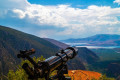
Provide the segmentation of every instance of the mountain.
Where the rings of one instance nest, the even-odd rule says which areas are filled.
[[[107,72],[108,76],[117,77],[120,75],[120,61],[119,63],[115,62],[117,63],[110,63],[108,66],[108,68],[106,72]]]
[[[78,49],[78,55],[75,57],[76,58],[68,62],[69,66],[70,65],[69,69],[74,69],[74,66],[76,66],[75,69],[79,69],[80,66],[81,68],[82,69],[84,70],[85,68],[84,67],[80,65],[81,66],[75,64],[79,63],[79,64],[80,64],[84,63],[82,64],[90,64],[95,62],[99,60],[99,57],[92,51],[85,47],[81,47],[79,48]],[[69,46],[61,42],[54,40],[55,39],[43,38],[46,40],[56,45],[56,46],[60,46],[59,47],[64,49],[68,47]],[[81,62],[79,61],[83,62],[81,63],[80,63]],[[74,64],[74,62],[75,62],[75,63]],[[72,64],[74,65],[71,65]]]
[[[120,78],[117,76],[120,76],[120,48],[108,49],[104,48],[106,49],[101,48],[103,49],[90,49],[97,54],[98,57],[99,55],[100,60],[97,62],[93,63],[89,65],[88,64],[89,68],[88,66],[89,70],[96,71],[100,73],[106,74],[106,76],[111,77],[118,78],[116,77]]]
[[[49,56],[53,56],[59,51],[60,47],[58,45],[54,45],[54,44],[44,39],[37,37],[33,35],[27,34],[23,32],[17,30],[2,26],[0,26],[0,73],[1,71],[0,75],[3,74],[7,74],[8,70],[16,70],[17,66],[20,62],[20,59],[17,58],[17,54],[18,54],[20,50],[24,50],[28,49],[26,50],[33,48],[37,51],[36,52],[33,56],[40,57],[41,55],[45,57],[46,58],[51,57]],[[69,69],[80,69],[85,70],[85,66],[83,64],[80,60],[76,58],[77,59],[71,60],[69,61],[71,62],[68,62]],[[56,42],[60,44],[60,42],[57,42],[56,40]],[[61,45],[63,45],[62,42]],[[80,63],[79,64],[79,65],[76,64]],[[75,65],[77,66],[74,66]]]
[[[78,56],[83,63],[86,64],[90,64],[95,62],[99,60],[99,57],[92,51],[85,47],[81,47],[79,48],[78,49]]]
[[[51,56],[52,55],[56,55],[54,54],[58,51],[59,47],[41,38],[28,34],[12,29],[7,27],[1,26],[0,27],[0,72],[3,72],[5,74],[7,73],[9,69],[14,69],[14,70],[16,69],[16,65],[20,62],[20,59],[17,58],[17,54],[18,54],[20,50],[22,50],[34,48],[36,51],[36,53],[34,54],[36,57],[40,57],[42,55],[46,58]]]
[[[58,52],[60,48],[64,48],[68,46],[68,45],[62,43],[52,39],[44,39],[37,37],[33,35],[28,34],[17,30],[2,26],[0,26],[0,70],[1,74],[5,74],[9,71],[7,70],[16,70],[17,66],[20,62],[20,59],[17,58],[17,54],[18,54],[20,50],[24,50],[28,49],[26,50],[33,48],[37,51],[36,52],[33,56],[40,57],[41,55],[45,57],[46,58],[51,57],[49,56],[54,56],[56,52]],[[69,61],[68,61],[67,65],[68,63],[68,68],[71,69],[80,69],[84,70],[86,69],[84,65],[84,63],[90,63],[98,60],[97,59],[98,57],[94,54],[96,53],[91,52],[89,49],[85,48],[80,48],[78,52],[78,55],[73,59]]]
[[[98,46],[119,46],[120,44],[120,35],[112,34],[98,34],[90,37],[84,38],[73,39],[61,40],[62,42],[69,43],[88,43],[84,45],[95,46],[93,45]]]
[[[66,44],[56,40],[48,38],[42,38],[46,40],[59,47],[62,49],[65,49],[70,46]]]
[[[89,45],[95,46],[93,45],[98,46],[120,46],[120,39],[116,40],[110,40],[101,42],[91,43]]]
[[[93,63],[90,65],[89,64],[89,68],[88,66],[89,70],[98,72],[104,74],[106,74],[106,76],[111,77],[112,77],[116,78],[120,76],[120,60],[110,60],[112,61],[109,60],[107,61],[100,61]]]
[[[78,69],[85,70],[86,69],[81,59],[79,58],[82,58],[77,55],[74,59],[67,62],[68,66],[69,64],[68,68],[71,69]],[[53,39],[47,38],[43,38],[46,40],[54,44],[55,44],[55,45],[60,47],[60,49],[64,49],[70,46],[66,44]],[[80,52],[79,50],[78,55]],[[83,54],[85,53],[83,52],[82,52]],[[90,53],[89,51],[88,53]],[[85,59],[84,61],[86,61]],[[79,65],[78,66],[78,64],[79,64]]]

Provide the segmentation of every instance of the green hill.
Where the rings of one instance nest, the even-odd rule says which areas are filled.
[[[99,57],[92,51],[85,47],[81,47],[79,48],[78,49],[78,56],[83,63],[86,64],[90,64],[95,62],[99,60]]]
[[[56,40],[48,38],[43,38],[46,40],[54,44],[55,44],[55,45],[60,47],[60,49],[65,49],[70,46],[66,44]]]
[[[100,60],[97,62],[93,63],[89,65],[89,69],[95,71],[105,74],[109,77],[112,77],[117,78],[118,77],[119,79],[120,71],[120,48],[116,48],[112,49],[90,49],[97,54],[98,57],[99,55]]]
[[[91,50],[85,47],[78,47],[78,54],[74,59],[69,61],[68,64],[69,64],[68,68],[71,69],[80,69],[84,70],[86,68],[82,65],[84,64],[85,66],[87,63],[87,65],[95,62],[99,60],[99,57],[95,54],[96,53]],[[58,46],[63,49],[69,46],[70,45],[67,45],[61,42],[54,40],[55,39],[43,38],[46,40],[56,45],[57,46]],[[79,64],[79,65],[78,66],[78,64]]]
[[[60,48],[55,45],[41,38],[28,34],[22,32],[6,27],[0,26],[0,73],[1,71],[4,75],[5,74],[7,73],[9,69],[16,69],[15,65],[17,65],[20,61],[16,56],[19,52],[19,50],[22,50],[34,48],[36,51],[36,53],[34,55],[38,57],[42,55],[46,58],[50,56],[55,54],[58,50]]]
[[[49,39],[51,40],[48,41],[46,40],[35,36],[33,35],[28,34],[17,30],[2,26],[0,26],[0,70],[1,74],[5,74],[9,72],[7,71],[11,69],[14,70],[16,70],[17,67],[15,66],[18,65],[20,63],[20,59],[17,58],[17,54],[19,53],[19,50],[23,50],[28,49],[26,50],[33,48],[37,51],[36,52],[33,56],[40,57],[42,55],[46,58],[51,57],[49,56],[54,56],[57,51],[61,48],[59,47],[63,47],[66,46],[66,45],[57,41]],[[80,48],[78,52],[79,52],[78,55],[74,58],[76,59],[71,60],[66,64],[68,64],[68,68],[71,69],[80,69],[85,70],[85,65],[84,67],[83,63],[91,63],[91,61],[95,61],[99,58],[94,54],[96,53],[91,52],[89,49],[85,48]],[[60,46],[57,45],[62,45]]]
[[[17,55],[21,49],[22,50],[28,49],[26,50],[33,48],[37,51],[36,52],[33,56],[40,57],[41,55],[45,57],[46,58],[51,57],[49,56],[53,56],[57,53],[55,52],[58,52],[60,48],[58,45],[54,45],[54,44],[44,39],[37,37],[33,35],[28,34],[17,30],[2,26],[0,26],[0,70],[1,74],[7,74],[8,72],[8,70],[16,70],[17,67],[15,66],[18,65],[20,63],[20,59],[17,58]],[[80,60],[79,58],[75,58],[74,60],[70,60],[68,63],[69,67],[69,69],[85,69],[84,65],[83,64]],[[78,64],[79,62],[79,66]]]

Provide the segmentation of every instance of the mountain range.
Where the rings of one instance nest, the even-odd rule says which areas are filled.
[[[20,50],[27,50],[33,48],[36,50],[36,53],[34,54],[36,57],[40,57],[42,55],[46,58],[52,55],[54,55],[54,53],[56,53],[59,49],[59,47],[41,38],[28,34],[21,32],[17,30],[2,26],[0,26],[0,72],[2,72],[6,74],[9,71],[7,70],[14,69],[15,71],[16,67],[16,64],[17,66],[19,62],[20,64],[20,59],[17,58],[17,54],[18,54]]]
[[[0,73],[1,71],[0,75],[3,74],[7,74],[8,72],[8,70],[15,70],[17,69],[17,65],[21,62],[20,59],[17,58],[17,54],[18,54],[20,50],[28,50],[32,48],[33,48],[37,51],[36,52],[33,56],[39,57],[42,56],[46,58],[50,57],[55,55],[55,53],[59,52],[60,49],[64,49],[70,46],[64,43],[62,43],[66,41],[61,42],[53,39],[47,38],[42,38],[29,34],[23,32],[10,28],[4,26],[0,26]],[[114,54],[111,50],[104,50],[104,52],[98,49],[94,50],[91,50],[85,47],[78,47],[78,55],[73,59],[69,61],[68,62],[68,68],[71,70],[91,70],[101,72],[100,70],[104,70],[107,74],[108,76],[113,77],[118,77],[120,73],[119,72],[119,60],[118,62],[114,61],[104,61],[102,60],[101,62],[101,56],[98,55],[103,55],[103,56],[107,55],[106,52],[106,51],[109,53],[110,51],[113,55]],[[118,35],[98,34],[100,35],[91,36],[93,37],[84,38],[84,40],[80,39],[80,43],[81,42],[85,43],[86,42],[90,44],[94,45],[98,44],[99,42],[99,45],[105,42],[110,44],[109,42],[114,42],[113,41],[117,43],[118,45],[120,36]],[[115,51],[116,52],[119,54],[120,50],[119,48],[116,48]],[[70,41],[73,42],[79,43],[79,40],[78,42],[74,41]],[[108,57],[107,57],[110,60],[112,59]],[[92,43],[96,43],[96,44],[92,44]],[[112,73],[110,74],[108,75],[108,73]],[[96,53],[101,52],[98,54]],[[103,59],[105,60],[107,58]],[[106,66],[107,64],[107,68]],[[69,43],[69,40],[68,41]],[[91,66],[88,66],[89,65]]]
[[[17,54],[18,54],[20,50],[29,50],[29,49],[33,48],[37,51],[36,52],[33,56],[39,57],[42,56],[46,58],[51,57],[49,56],[54,56],[56,52],[57,52],[61,49],[63,49],[69,46],[56,40],[50,39],[49,38],[45,39],[38,37],[37,37],[33,35],[22,32],[14,29],[3,26],[0,26],[0,70],[1,74],[7,74],[8,70],[16,70],[17,66],[20,62],[20,59],[17,58]],[[98,58],[95,53],[90,53],[92,52],[88,49],[84,48],[81,48],[80,50],[79,48],[79,52],[77,56],[72,60],[68,61],[68,68],[71,69],[80,69],[85,70],[86,68],[85,69],[84,63],[89,63],[89,61],[94,60],[92,61],[96,61],[96,58]],[[88,60],[87,57],[90,59],[91,59],[91,60]],[[83,57],[86,56],[86,58]],[[84,50],[85,49],[85,52]],[[83,54],[85,55],[82,55]]]
[[[62,42],[67,43],[72,45],[72,44],[76,46],[96,46],[94,47],[99,46],[97,47],[102,46],[102,48],[93,48],[89,49],[92,50],[94,54],[95,52],[98,57],[99,55],[99,61],[97,57],[94,58],[94,60],[92,60],[93,58],[91,59],[87,57],[84,57],[84,59],[90,61],[88,66],[89,70],[95,71],[108,75],[106,76],[117,78],[115,79],[119,78],[120,74],[120,47],[119,49],[120,43],[120,35],[112,34],[98,34],[93,36],[85,38],[72,39],[62,40]],[[84,50],[86,48],[82,49],[82,51],[79,52],[85,52],[89,50]],[[96,61],[98,62],[94,62],[95,58],[97,59]],[[80,56],[82,55],[83,58],[84,54],[81,54],[80,54]],[[85,61],[81,61],[85,63],[87,62]],[[112,48],[107,48],[109,47],[114,47]],[[105,46],[106,48],[103,47]]]
[[[99,61],[99,58],[94,52],[89,49],[85,47],[78,47],[78,54],[74,60],[71,61],[73,61],[77,59],[78,59],[84,64],[90,64],[96,62],[98,59]],[[55,45],[60,47],[60,49],[64,49],[70,46],[66,44],[56,40],[47,38],[43,38],[46,40],[54,44],[55,44]],[[72,66],[71,64],[70,68]],[[77,64],[76,67],[78,66]],[[76,63],[77,63],[77,62],[76,61]]]
[[[73,39],[60,40],[62,41],[60,42],[69,43],[88,43],[84,45],[91,46],[120,46],[120,35],[114,34],[98,34],[90,37],[83,38]]]

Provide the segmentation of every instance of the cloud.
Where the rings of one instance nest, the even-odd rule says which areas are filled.
[[[110,25],[119,23],[117,19],[116,20],[116,16],[120,16],[119,14],[120,12],[120,8],[118,8],[112,9],[111,7],[107,7],[105,6],[101,7],[93,5],[88,7],[88,9],[85,9],[73,8],[68,5],[49,6],[36,5],[32,4],[30,5],[32,6],[26,7],[26,9],[24,11],[19,9],[14,9],[13,12],[20,15],[17,17],[22,18],[20,17],[24,18],[26,14],[26,17],[27,15],[29,19],[32,19],[38,22],[35,23],[42,25],[40,24],[45,24],[52,25],[60,27],[65,27],[84,24],[85,25],[97,26],[101,25],[105,25],[110,24]]]
[[[18,9],[14,9],[13,12],[19,15],[16,16],[19,16],[20,19],[24,18],[26,14],[21,10]]]
[[[27,6],[25,10],[15,9],[13,11],[14,13],[19,14],[17,17],[22,18],[20,17],[25,18],[27,15],[28,18],[32,20],[32,22],[40,25],[51,25],[64,27],[65,25],[66,23],[67,25],[66,19],[62,16],[57,13],[56,13],[58,8],[65,9],[63,8],[67,6],[65,5],[66,6],[62,5],[64,6],[58,6],[54,8],[54,6],[44,6],[40,5],[30,4],[32,5],[28,7]]]
[[[30,5],[30,3],[26,0],[1,0],[0,3],[0,8],[3,9],[8,9],[6,10],[18,8],[19,9],[24,9],[25,7]]]
[[[120,15],[120,8],[112,8],[109,6],[101,6],[91,5],[87,7],[89,8],[83,9],[71,7],[70,5],[62,5],[64,4],[58,5],[52,5],[46,6],[35,4],[31,4],[26,0],[6,0],[8,1],[3,0],[0,4],[2,10],[0,10],[1,11],[0,13],[1,17],[5,16],[9,14],[8,12],[11,11],[13,15],[10,16],[21,20],[26,20],[28,23],[38,25],[41,27],[43,26],[44,27],[48,25],[49,26],[51,26],[57,27],[52,30],[48,30],[48,29],[41,31],[43,30],[38,31],[38,35],[39,35],[42,37],[49,37],[53,35],[54,36],[67,36],[78,37],[82,36],[82,37],[91,35],[101,33],[112,33],[119,34],[120,27],[118,27],[120,24],[120,22],[118,18]],[[119,0],[115,0],[114,3],[118,3],[120,2]],[[6,6],[2,4],[7,4],[7,6]],[[59,31],[58,31],[59,29],[64,29]],[[54,27],[51,27],[51,28],[52,29]],[[49,34],[50,33],[52,34]]]
[[[120,0],[115,0],[114,3],[118,3],[120,6]]]

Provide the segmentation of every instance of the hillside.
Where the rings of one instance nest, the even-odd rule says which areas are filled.
[[[105,74],[109,77],[112,77],[117,78],[120,74],[120,55],[119,51],[120,53],[120,48],[116,48],[112,49],[93,49],[91,50],[97,54],[98,57],[99,55],[100,60],[97,62],[93,63],[89,65],[89,70],[91,70],[99,72]]]
[[[42,38],[46,40],[59,47],[62,49],[64,49],[68,47],[69,45],[66,44],[53,39],[47,38]]]
[[[9,69],[16,69],[15,65],[16,65],[20,62],[20,58],[19,60],[16,55],[19,53],[19,50],[22,50],[34,48],[36,51],[35,57],[36,56],[38,57],[42,55],[46,58],[52,55],[54,55],[58,50],[60,48],[55,45],[49,42],[44,40],[44,39],[28,34],[22,32],[9,28],[1,26],[0,27],[0,72],[2,72],[6,74]]]
[[[27,34],[17,30],[2,26],[0,26],[0,37],[1,35],[0,42],[0,73],[1,71],[4,75],[5,74],[9,71],[7,70],[14,69],[14,71],[17,67],[15,66],[18,65],[20,63],[20,59],[18,59],[16,55],[19,53],[19,50],[22,50],[34,48],[36,50],[36,54],[35,52],[34,56],[39,57],[42,55],[46,58],[51,57],[49,56],[54,56],[56,52],[60,49],[60,46],[59,46],[55,44],[53,44],[55,42],[55,43],[59,43],[59,45],[68,46],[64,44],[55,40],[50,39],[48,40],[50,41],[41,38],[37,37],[33,35]],[[68,61],[68,68],[71,69],[80,69],[84,70],[86,69],[84,65],[84,63],[91,64],[89,63],[97,61],[98,57],[94,54],[96,53],[91,52],[89,49],[85,48],[80,48],[78,52],[78,55],[72,60]],[[53,40],[53,43],[52,42],[48,42]]]
[[[86,63],[89,64],[93,63],[99,60],[99,57],[92,51],[85,47],[82,47],[78,48],[78,56],[82,62],[86,64]]]
[[[85,70],[85,67],[81,65],[86,64],[84,65],[89,64],[90,64],[95,62],[99,60],[99,57],[92,51],[85,47],[81,47],[79,48],[78,49],[78,55],[72,60],[68,61],[68,64],[71,65],[67,67],[70,69],[77,69],[81,68],[79,69]],[[63,43],[55,40],[54,39],[44,38],[46,40],[56,45],[56,46],[60,46],[59,47],[64,49],[65,48],[69,46]],[[79,64],[79,65],[78,66],[78,64]]]
[[[101,74],[97,72],[88,71],[80,70],[69,70],[69,71],[68,75],[71,76],[72,80],[92,80],[93,79],[98,80],[101,76]]]
[[[42,55],[46,58],[51,57],[49,56],[54,56],[56,52],[60,49],[59,46],[57,46],[53,44],[50,42],[38,37],[28,34],[21,32],[17,30],[2,26],[0,26],[0,38],[1,36],[0,41],[0,70],[1,74],[5,74],[11,69],[15,70],[17,68],[16,65],[18,65],[20,63],[20,59],[17,58],[17,54],[18,54],[20,50],[22,50],[34,48],[36,50],[36,54],[35,52],[34,56],[39,57]],[[78,59],[74,59],[69,62],[68,63],[70,69],[85,69],[85,68],[82,62]],[[73,66],[74,63],[77,66]],[[80,65],[78,66],[77,64],[79,63]]]
[[[84,64],[90,64],[95,62],[99,60],[99,57],[92,51],[85,47],[79,47],[78,50],[78,54],[75,58],[75,59],[73,60],[69,62],[73,62],[72,61],[75,62],[73,61],[76,60],[80,61]],[[57,46],[61,47],[59,48],[63,48],[63,49],[68,47],[69,46],[61,42],[54,40],[55,39],[43,38],[46,40],[56,45]],[[77,64],[77,61],[74,61],[76,62]],[[72,66],[73,65],[69,66],[72,67]],[[71,67],[70,69],[72,69]],[[75,65],[75,64],[74,63],[74,65]],[[77,66],[77,65],[76,64],[76,66]],[[81,65],[81,67],[82,67],[82,66]]]
[[[117,77],[120,75],[120,61],[119,63],[115,62],[114,63],[110,63],[108,66],[107,72],[108,76]]]

